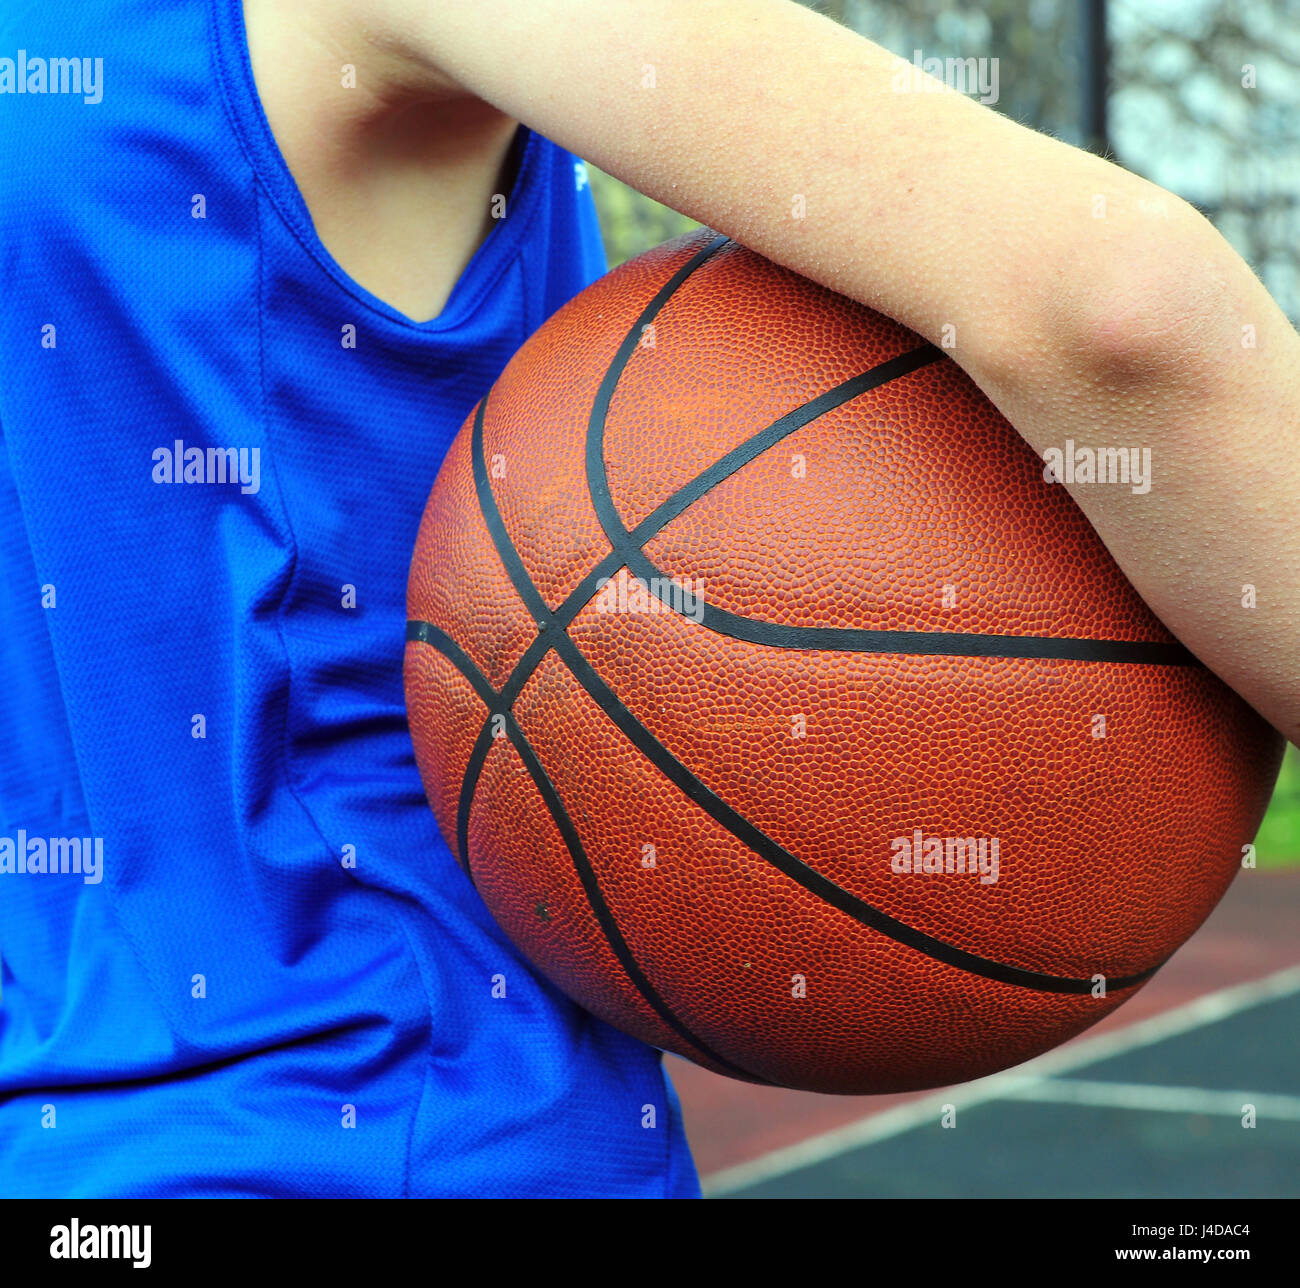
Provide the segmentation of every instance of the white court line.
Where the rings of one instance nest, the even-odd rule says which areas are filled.
[[[1223,1020],[1252,1007],[1300,992],[1299,964],[1243,984],[1216,991],[1142,1021],[1047,1052],[1012,1069],[940,1091],[869,1116],[701,1178],[706,1196],[727,1194],[800,1170],[860,1147],[889,1138],[938,1119],[946,1104],[960,1111],[1013,1093],[1050,1077]]]
[[[1201,1088],[1053,1078],[1042,1079],[1004,1093],[1004,1098],[1042,1103],[1065,1104],[1094,1107],[1225,1116],[1241,1118],[1247,1105],[1252,1106],[1259,1120],[1300,1121],[1300,1097],[1239,1091],[1223,1091]]]

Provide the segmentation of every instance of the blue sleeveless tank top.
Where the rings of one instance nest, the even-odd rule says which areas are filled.
[[[403,711],[405,577],[427,491],[455,432],[522,340],[606,267],[584,169],[571,154],[527,131],[507,208],[436,320],[415,324],[352,282],[323,247],[259,108],[238,0],[82,0],[74,5],[5,5],[0,20],[0,644],[0,1196],[684,1196],[699,1193],[674,1096],[657,1053],[589,1016],[538,976],[501,933],[450,855],[424,798]]]

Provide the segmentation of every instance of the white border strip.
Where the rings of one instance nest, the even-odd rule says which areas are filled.
[[[945,1105],[953,1105],[959,1111],[999,1098],[1030,1098],[1031,1089],[1045,1078],[1069,1071],[1212,1024],[1252,1007],[1300,992],[1299,964],[1252,981],[1207,994],[1188,1003],[1108,1033],[1086,1038],[1045,1053],[1012,1069],[935,1092],[701,1178],[704,1194],[711,1197],[732,1193],[811,1166],[850,1151],[892,1137],[938,1119]]]

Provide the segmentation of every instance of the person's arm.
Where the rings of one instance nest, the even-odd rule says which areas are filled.
[[[1027,129],[956,93],[902,91],[896,57],[789,0],[355,0],[373,31],[411,67],[456,83],[646,193],[814,280],[892,316],[937,344],[955,327],[953,355],[1036,450],[1079,445],[1151,448],[1153,487],[1143,496],[1121,486],[1074,486],[1072,493],[1138,590],[1174,633],[1293,741],[1300,739],[1300,338],[1242,260],[1189,204],[1116,166]],[[1258,606],[1242,606],[1253,585]]]

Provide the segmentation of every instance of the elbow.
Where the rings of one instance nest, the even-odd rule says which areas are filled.
[[[1246,301],[1253,276],[1211,224],[1184,202],[1165,196],[1171,212],[1158,219],[1144,220],[1142,228],[1105,238],[1098,246],[1081,250],[1053,309],[1066,349],[1065,362],[1081,374],[1121,394],[1153,387],[1203,387],[1250,341]]]

